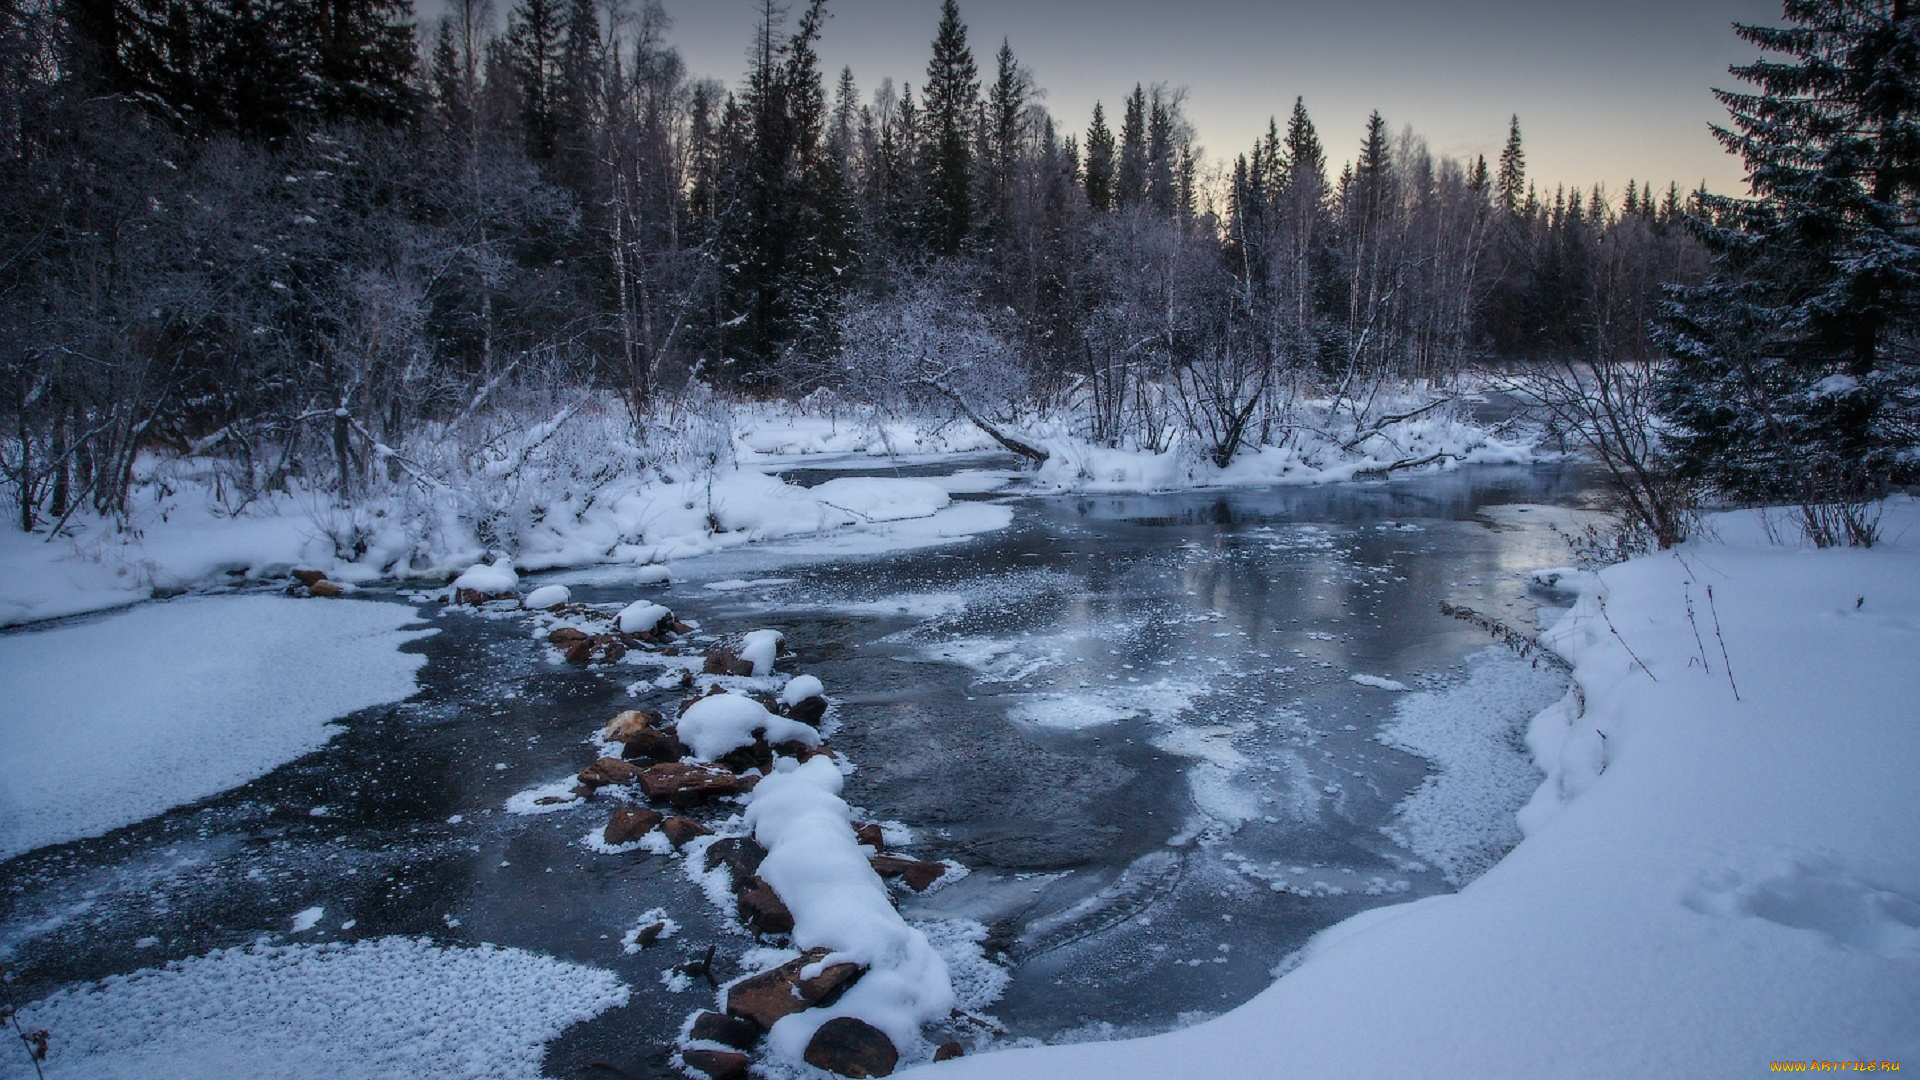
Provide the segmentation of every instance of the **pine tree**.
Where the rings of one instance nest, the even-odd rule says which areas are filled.
[[[1084,186],[1088,203],[1093,211],[1103,213],[1113,209],[1115,189],[1115,138],[1107,123],[1101,102],[1096,102],[1086,138],[1084,174]]]
[[[1661,380],[1661,406],[1678,429],[1671,443],[1680,467],[1740,499],[1797,501],[1815,543],[1871,543],[1873,530],[1858,508],[1893,484],[1914,478],[1920,428],[1920,386],[1911,363],[1920,333],[1920,251],[1912,242],[1920,214],[1920,17],[1906,0],[1786,0],[1787,27],[1735,26],[1741,38],[1777,56],[1730,69],[1751,91],[1716,91],[1733,121],[1715,134],[1746,162],[1753,198],[1703,196],[1690,224],[1716,257],[1713,277],[1703,286],[1677,292],[1664,337],[1672,359]]]
[[[576,190],[586,191],[584,178],[591,170],[596,156],[591,145],[594,131],[598,125],[603,83],[603,50],[596,0],[566,0],[565,38],[561,46],[554,95],[554,122],[556,151],[563,157],[567,178]]]
[[[972,145],[979,90],[977,70],[955,0],[943,0],[941,19],[936,34],[923,97],[930,163],[928,228],[931,245],[937,254],[950,255],[958,253],[973,226],[972,175]]]
[[[559,0],[519,0],[509,17],[506,39],[507,55],[518,98],[519,119],[527,152],[536,161],[547,162],[553,157],[560,128],[560,72],[566,35]]]
[[[1004,39],[997,56],[997,78],[988,96],[987,151],[984,170],[985,190],[984,208],[990,229],[997,232],[1007,227],[1011,210],[1012,190],[1022,136],[1022,122],[1030,91],[1025,75],[1021,72],[1008,42]]]
[[[1115,207],[1125,209],[1143,204],[1146,200],[1148,176],[1146,118],[1147,104],[1144,89],[1138,83],[1127,101],[1121,134],[1119,157],[1115,185]]]
[[[1497,199],[1500,208],[1509,218],[1519,212],[1525,187],[1525,158],[1516,114],[1511,116],[1508,140],[1499,158],[1496,183]]]
[[[1152,94],[1148,112],[1147,163],[1147,202],[1162,218],[1173,218],[1179,206],[1180,196],[1177,172],[1179,155],[1174,143],[1174,105],[1157,85]]]

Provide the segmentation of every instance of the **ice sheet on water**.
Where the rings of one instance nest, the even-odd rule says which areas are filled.
[[[400,646],[435,631],[402,629],[418,620],[413,609],[399,604],[238,596],[179,599],[77,623],[0,637],[0,744],[6,747],[7,767],[0,775],[0,859],[47,844],[94,836],[246,783],[326,744],[337,731],[332,722],[355,711],[408,698],[425,657],[399,652]]]
[[[1398,701],[1393,719],[1379,732],[1380,742],[1431,760],[1436,769],[1399,807],[1389,834],[1437,868],[1457,886],[1485,871],[1521,838],[1514,816],[1538,787],[1542,776],[1527,757],[1518,737],[1532,718],[1565,694],[1565,678],[1552,669],[1539,669],[1503,647],[1493,646],[1469,658],[1465,678],[1438,690],[1411,694]]]
[[[1013,700],[1007,711],[1008,718],[1016,722],[1057,730],[1077,730],[1113,724],[1140,716],[1141,710],[1119,705],[1095,693],[1055,693],[1027,695]]]
[[[55,1032],[47,1074],[109,1080],[272,1076],[281,1080],[339,1080],[343,1077],[414,1077],[423,1080],[520,1080],[540,1073],[544,1044],[570,1025],[627,1002],[629,990],[612,974],[515,949],[441,947],[423,939],[392,937],[342,944],[233,948],[63,991],[23,1006],[22,1019]],[[23,1053],[0,1055],[0,1079],[25,1080],[34,1074]]]

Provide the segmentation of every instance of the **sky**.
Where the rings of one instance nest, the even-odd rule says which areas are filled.
[[[1005,38],[1063,129],[1084,133],[1095,99],[1103,100],[1113,126],[1135,82],[1185,90],[1185,111],[1211,163],[1231,162],[1301,95],[1327,149],[1332,173],[1355,155],[1368,113],[1377,108],[1395,132],[1408,125],[1439,155],[1495,159],[1505,142],[1509,115],[1519,115],[1530,177],[1543,186],[1603,184],[1616,198],[1629,180],[1744,193],[1743,169],[1712,137],[1707,126],[1726,117],[1709,90],[1738,85],[1726,68],[1759,55],[1734,35],[1732,22],[1779,24],[1779,0],[1444,0],[960,0],[960,10],[983,81],[991,80],[997,48]],[[841,66],[851,66],[865,100],[883,77],[922,85],[941,0],[831,0],[820,51],[830,91]],[[675,24],[670,36],[694,74],[739,82],[758,8],[755,0],[662,0]]]

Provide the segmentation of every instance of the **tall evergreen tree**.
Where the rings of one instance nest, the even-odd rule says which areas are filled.
[[[1097,100],[1086,137],[1084,173],[1085,194],[1090,208],[1096,212],[1105,212],[1113,209],[1115,190],[1115,138],[1106,121],[1102,104]]]
[[[1498,206],[1509,218],[1521,211],[1526,186],[1525,173],[1525,157],[1516,113],[1511,116],[1508,140],[1499,158],[1495,186]]]
[[[560,104],[561,68],[566,40],[564,13],[558,0],[519,0],[509,15],[506,43],[507,56],[518,101],[519,120],[527,153],[538,162],[552,160],[561,124]]]
[[[1146,199],[1148,182],[1147,115],[1147,100],[1143,87],[1137,83],[1127,101],[1122,127],[1114,199],[1116,208],[1125,209],[1143,204]]]
[[[975,62],[967,42],[967,31],[959,16],[956,0],[944,0],[923,93],[930,169],[928,237],[934,252],[948,256],[958,252],[971,231],[974,214],[972,195],[972,146],[980,87]]]
[[[1786,0],[1787,27],[1736,26],[1740,37],[1774,55],[1730,70],[1753,89],[1717,92],[1733,122],[1715,134],[1746,162],[1753,199],[1706,198],[1692,225],[1717,259],[1710,282],[1678,293],[1665,336],[1672,358],[1661,383],[1661,406],[1678,428],[1673,445],[1681,467],[1739,498],[1793,500],[1808,508],[1809,535],[1817,542],[1872,542],[1871,530],[1859,517],[1820,509],[1857,504],[1915,476],[1920,429],[1920,383],[1913,364],[1920,341],[1920,249],[1913,244],[1920,221],[1920,15],[1907,0]]]

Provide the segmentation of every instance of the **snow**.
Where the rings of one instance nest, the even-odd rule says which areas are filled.
[[[781,691],[778,699],[781,704],[790,707],[815,697],[824,697],[824,687],[820,679],[811,675],[798,675],[788,681]]]
[[[1350,680],[1355,683],[1391,692],[1406,692],[1412,689],[1405,684],[1389,678],[1359,673],[1350,675]]]
[[[610,973],[515,949],[442,947],[422,939],[390,937],[352,943],[234,948],[70,989],[22,1006],[21,1021],[53,1032],[46,1075],[104,1080],[151,1080],[155,1078],[317,1080],[369,1080],[401,1076],[433,1080],[524,1080],[541,1074],[543,1045],[569,1026],[626,1003],[630,992]],[[0,1054],[0,1080],[25,1080],[35,1075],[24,1053]]]
[[[626,633],[652,632],[661,622],[672,619],[672,612],[662,605],[648,601],[638,601],[628,605],[619,612],[617,620],[621,632]]]
[[[524,607],[531,609],[547,609],[568,603],[571,599],[570,589],[563,585],[546,585],[532,590],[523,600]]]
[[[434,631],[402,629],[418,619],[409,606],[375,602],[236,596],[180,599],[69,624],[0,636],[0,745],[5,745],[7,766],[0,774],[0,859],[45,845],[94,836],[231,789],[324,746],[336,732],[332,720],[411,696],[424,657],[400,652],[398,647]]]
[[[922,480],[863,477],[844,477],[834,479],[807,489],[807,494],[824,505],[844,511],[863,521],[887,521],[929,517],[950,504],[952,498],[944,487]]]
[[[853,1015],[884,1031],[905,1056],[913,1056],[923,1044],[921,1025],[945,1018],[957,1002],[946,966],[923,932],[907,924],[892,905],[886,887],[868,863],[867,851],[853,839],[851,810],[841,798],[842,776],[830,758],[816,757],[798,766],[786,763],[754,788],[744,817],[768,853],[758,872],[785,902],[794,916],[793,944],[800,949],[824,948],[831,951],[826,963],[853,962],[867,966],[867,972],[833,1004],[781,1018],[768,1034],[768,1046],[777,1057],[798,1063],[813,1033],[831,1017]]]
[[[740,694],[723,693],[705,697],[693,704],[679,719],[675,734],[696,759],[714,760],[735,749],[752,744],[757,733],[765,735],[769,743],[798,742],[810,747],[820,745],[820,736],[813,727],[771,713],[757,701]]]
[[[231,464],[207,457],[141,457],[124,525],[77,514],[56,539],[0,531],[0,627],[131,605],[155,594],[282,577],[294,566],[319,570],[340,584],[408,578],[506,594],[518,587],[518,573],[616,566],[629,584],[666,582],[666,563],[782,540],[818,558],[942,545],[1009,526],[1013,511],[1006,505],[951,496],[1002,490],[1014,474],[976,468],[932,480],[844,475],[806,489],[772,474],[789,467],[871,469],[881,463],[962,465],[994,446],[981,431],[940,417],[903,418],[833,402],[739,404],[719,411],[657,445],[637,446],[625,407],[611,396],[568,405],[551,417],[505,417],[500,432],[481,450],[429,427],[403,449],[432,481],[387,484],[342,507],[333,493],[293,486],[237,500]],[[1419,412],[1433,390],[1420,386],[1371,400],[1365,419],[1352,416],[1353,404],[1303,399],[1279,446],[1245,448],[1224,470],[1191,438],[1153,449],[1098,446],[1073,433],[1084,426],[1067,414],[1035,417],[1025,434],[1051,456],[1025,483],[1039,491],[1131,491],[1241,485],[1325,483],[1401,467],[1440,468],[1462,462],[1527,462],[1539,457],[1527,442],[1490,433],[1450,408]],[[1380,416],[1418,413],[1375,430]]]
[[[305,932],[317,925],[324,914],[324,907],[316,906],[299,911],[292,919],[290,933],[297,934]]]
[[[784,641],[783,635],[777,630],[764,629],[749,632],[743,636],[739,657],[752,664],[754,677],[764,677],[771,674],[781,645]]]
[[[513,559],[503,555],[490,564],[477,564],[467,569],[452,581],[449,587],[453,590],[465,589],[488,594],[510,594],[518,588],[518,576],[513,567]]]
[[[1885,505],[1885,541],[1871,550],[1810,551],[1762,544],[1751,514],[1715,521],[1718,542],[1697,542],[1605,570],[1549,637],[1573,665],[1581,693],[1541,712],[1529,725],[1529,745],[1545,778],[1521,818],[1526,839],[1461,892],[1370,910],[1317,936],[1274,985],[1248,1003],[1200,1026],[1130,1042],[1018,1049],[936,1065],[941,1080],[1064,1080],[1176,1075],[1267,1075],[1281,1062],[1289,1074],[1355,1076],[1517,1076],[1754,1075],[1774,1061],[1915,1060],[1920,1054],[1913,1004],[1920,999],[1920,849],[1912,842],[1920,811],[1920,725],[1913,723],[1920,674],[1920,503],[1904,496]]]

